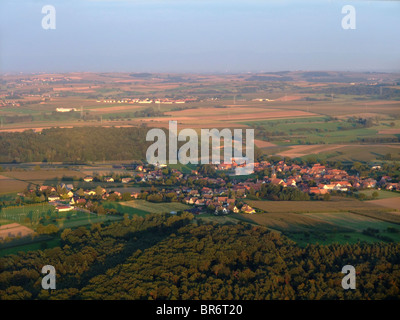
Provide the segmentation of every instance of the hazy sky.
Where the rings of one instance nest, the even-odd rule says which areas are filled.
[[[249,72],[295,70],[317,70],[400,71],[400,1],[351,1],[319,0],[311,1],[289,0],[211,0],[20,0],[0,0],[0,72],[59,72],[82,71],[163,72]],[[356,30],[346,30],[342,29],[342,7],[349,4],[356,8]],[[46,30],[42,28],[42,7],[49,4],[56,8],[56,30]]]

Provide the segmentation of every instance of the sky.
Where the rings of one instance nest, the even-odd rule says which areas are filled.
[[[400,1],[278,0],[67,0],[0,0],[0,73],[21,72],[140,72],[216,73],[267,72],[294,70],[379,71],[390,72],[400,72]],[[41,8],[46,5],[52,5],[56,11],[56,29],[45,29],[41,26],[44,15]],[[346,15],[341,12],[344,5],[352,5],[355,9],[356,29],[342,29],[342,20]]]

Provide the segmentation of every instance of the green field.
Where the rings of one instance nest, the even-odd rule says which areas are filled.
[[[399,234],[394,234],[393,237],[395,241],[400,241],[400,225],[376,219],[372,217],[357,214],[349,212],[345,213],[328,213],[314,214],[316,213],[304,214],[304,215],[321,219],[325,221],[330,222],[338,226],[352,229],[358,232],[362,232],[364,230],[368,228],[374,228],[384,232],[389,228],[394,228],[399,230]]]
[[[108,215],[99,215],[92,213],[77,211],[72,211],[65,213],[59,213],[53,209],[55,208],[47,204],[43,205],[24,206],[13,208],[4,208],[0,213],[0,225],[4,225],[16,222],[35,230],[39,223],[38,219],[43,218],[40,223],[44,225],[53,224],[57,226],[60,230],[67,228],[76,228],[82,226],[86,226],[95,223],[99,223],[110,222],[120,220],[124,217],[120,216]],[[56,247],[60,245],[60,241],[59,236],[46,236],[42,235],[38,238],[24,237],[0,245],[1,251],[0,256],[17,253],[21,251],[25,252],[40,249]],[[25,217],[32,217],[32,223],[25,221]],[[33,216],[28,213],[33,212]]]
[[[46,203],[41,203],[43,204],[28,205],[16,207],[3,208],[0,212],[0,224],[2,225],[15,222],[34,229],[38,226],[40,218],[41,219],[40,223],[44,225],[53,224],[57,226],[61,229],[68,228],[73,228],[94,223],[118,220],[123,218],[121,216],[101,215],[85,212],[75,210],[64,213],[58,213],[53,206]],[[29,220],[25,219],[29,217]]]
[[[399,192],[395,192],[384,190],[363,190],[358,193],[360,193],[364,194],[368,197],[371,197],[373,192],[378,192],[378,197],[375,199],[386,199],[391,198],[400,197],[400,193]]]
[[[54,206],[50,205],[46,203],[42,203],[40,204],[36,204],[20,206],[3,208],[0,212],[0,219],[10,222],[14,222],[31,227],[36,225],[38,220],[47,216],[53,217],[57,215]],[[29,218],[32,223],[26,221],[25,218]]]
[[[12,254],[16,254],[20,252],[24,252],[33,251],[41,249],[53,248],[61,246],[60,245],[60,240],[57,238],[53,238],[53,239],[41,241],[33,242],[28,244],[22,245],[18,245],[6,248],[2,248],[0,252],[0,257]]]
[[[60,229],[71,228],[75,228],[80,226],[89,225],[94,223],[114,221],[123,219],[121,216],[105,215],[98,215],[93,213],[89,213],[78,211],[71,211],[71,215],[64,215],[63,217],[53,220],[48,223],[55,223]]]
[[[149,211],[142,210],[137,208],[120,203],[116,202],[105,202],[102,204],[104,208],[110,209],[114,209],[118,211],[119,213],[128,214],[131,216],[133,215],[144,216],[150,213]]]
[[[228,223],[232,224],[231,223],[235,224],[240,222],[244,222],[256,225],[258,223],[256,223],[250,219],[245,215],[239,214],[233,214],[217,216],[213,214],[207,213],[202,213],[202,214],[198,216],[198,218],[206,222],[215,222],[223,224]]]
[[[344,232],[325,233],[318,230],[312,230],[314,231],[300,233],[286,232],[281,232],[299,245],[304,247],[310,244],[317,244],[326,245],[334,243],[345,244],[352,244],[362,242],[373,243],[382,241],[378,239],[361,233],[355,232],[350,232],[342,233]]]
[[[377,137],[378,130],[389,128],[385,122],[381,123],[369,128],[357,128],[355,125],[344,120],[333,120],[326,117],[317,117],[315,118],[306,118],[279,120],[248,121],[242,123],[256,128],[261,135],[263,130],[269,132],[269,141],[279,145],[314,144],[334,144],[358,142],[358,138],[372,138]],[[380,134],[379,137],[386,137],[395,138],[395,135],[387,134]]]
[[[168,213],[172,211],[176,211],[176,212],[192,208],[189,206],[178,202],[164,203],[154,203],[143,200],[131,200],[133,201],[121,202],[119,203],[123,206],[125,206],[139,210],[143,212],[152,213]]]
[[[388,153],[392,153],[392,159],[396,160],[400,160],[400,150],[397,146],[393,144],[392,147],[377,145],[363,145],[343,146],[339,146],[335,149],[330,151],[324,152],[308,154],[300,158],[306,159],[312,155],[316,155],[318,159],[323,160],[330,160],[346,162],[347,161],[354,161],[365,162],[374,161],[378,160]]]
[[[186,174],[190,174],[192,170],[195,170],[197,166],[192,164],[184,165],[179,163],[177,164],[169,164],[168,166],[169,168],[178,170],[183,173]]]

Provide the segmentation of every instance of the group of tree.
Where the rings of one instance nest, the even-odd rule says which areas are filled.
[[[135,216],[131,219],[126,215],[122,221],[107,225],[93,224],[90,229],[80,227],[74,230],[66,229],[61,234],[61,245],[54,248],[10,255],[0,258],[0,299],[202,299],[232,299],[238,300],[261,299],[400,299],[400,244],[396,243],[308,245],[302,248],[284,236],[260,226],[255,226],[241,222],[237,224],[218,224],[206,223],[199,219],[194,220],[191,214],[185,213],[181,215],[149,215],[144,218]],[[57,290],[41,290],[41,267],[51,264],[56,270]],[[357,274],[357,286],[355,290],[343,290],[341,283],[344,276],[341,272],[344,265],[355,266]]]
[[[0,162],[39,162],[92,161],[117,160],[145,159],[145,153],[150,143],[146,142],[147,129],[140,127],[121,128],[87,127],[77,127],[73,128],[58,128],[44,129],[40,134],[30,130],[23,132],[4,132],[0,133]]]

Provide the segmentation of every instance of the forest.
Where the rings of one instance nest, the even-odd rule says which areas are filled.
[[[73,128],[56,128],[46,129],[37,133],[31,130],[23,132],[4,132],[0,133],[0,162],[63,162],[119,160],[144,159],[148,144],[146,138],[147,129],[142,127],[117,128],[113,127],[108,128],[104,127],[77,127]]]
[[[357,300],[362,299],[400,299],[400,243],[310,245],[301,248],[284,236],[260,226],[256,226],[241,222],[237,224],[224,224],[208,223],[185,212],[180,215],[160,214],[151,214],[145,217],[134,216],[130,218],[126,215],[123,220],[106,225],[97,223],[88,228],[66,229],[62,231],[60,247],[6,256],[0,259],[0,300],[11,299],[151,299],[202,299],[265,300],[286,299],[290,300],[325,299]],[[56,268],[57,290],[41,290],[41,268],[45,265],[52,265]],[[353,265],[356,270],[356,290],[344,290],[340,284],[344,275],[341,271],[344,265]]]

